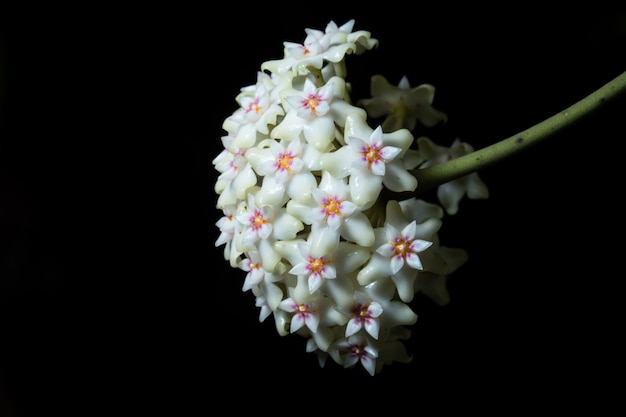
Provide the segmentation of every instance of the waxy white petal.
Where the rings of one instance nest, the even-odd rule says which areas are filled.
[[[413,253],[408,253],[405,260],[407,265],[414,269],[420,270],[424,269],[420,258],[417,254]]]
[[[353,202],[359,207],[363,207],[370,206],[373,202],[377,200],[380,193],[383,187],[382,184],[382,177],[375,175],[370,175],[369,172],[359,169],[353,169],[349,184],[350,192]]]
[[[312,229],[308,239],[310,243],[310,248],[312,256],[321,256],[333,252],[339,243],[340,236],[338,232],[329,227],[321,225],[315,225]]]
[[[366,319],[364,325],[365,329],[373,338],[378,339],[380,326],[378,320],[376,319]]]
[[[297,235],[297,233],[303,230],[304,226],[301,221],[283,211],[277,217],[274,222],[274,236],[279,240],[287,240],[294,239]]]
[[[353,213],[350,217],[345,219],[343,226],[340,233],[348,240],[353,241],[364,247],[369,247],[374,244],[375,236],[373,228],[368,218],[362,212],[358,211]]]
[[[307,314],[305,320],[306,325],[314,334],[317,330],[320,322],[318,314],[314,314],[310,313],[312,314]]]
[[[358,273],[357,278],[358,282],[362,285],[367,285],[378,280],[379,279],[390,276],[392,272],[389,258],[377,254],[373,254],[369,261]]]
[[[351,172],[353,163],[358,161],[355,153],[349,147],[345,146],[335,151],[323,154],[320,159],[320,168],[329,172],[329,174],[338,179],[347,177]]]
[[[359,319],[353,318],[351,319],[350,319],[346,326],[345,337],[348,337],[355,334],[356,333],[361,330],[362,326],[362,321]]]
[[[303,131],[304,136],[307,142],[317,150],[321,152],[326,152],[329,150],[329,146],[335,136],[335,123],[331,116],[321,116],[313,119],[304,124]]]
[[[308,279],[309,289],[309,291],[311,294],[318,290],[322,285],[324,283],[324,279],[318,274],[311,274]]]
[[[317,181],[314,175],[307,171],[293,176],[287,187],[287,194],[295,201],[305,203],[309,202],[312,198],[311,193],[317,186]]]

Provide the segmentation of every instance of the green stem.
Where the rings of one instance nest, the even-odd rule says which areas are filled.
[[[461,157],[453,159],[441,164],[422,169],[416,169],[412,171],[418,181],[418,186],[414,194],[418,195],[444,183],[483,169],[491,165],[538,143],[606,104],[609,100],[626,91],[626,71],[586,97],[566,109],[543,121],[521,132],[501,141]]]

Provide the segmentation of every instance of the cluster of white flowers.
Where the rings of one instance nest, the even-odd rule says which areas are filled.
[[[416,190],[417,181],[412,171],[472,152],[472,147],[457,140],[450,148],[438,146],[424,136],[416,140],[411,132],[418,122],[429,128],[446,120],[446,115],[432,108],[434,88],[426,83],[412,89],[405,76],[396,87],[380,76],[372,77],[371,98],[352,105],[346,80],[345,56],[362,53],[379,45],[368,31],[353,31],[354,19],[340,26],[331,21],[323,31],[307,28],[303,44],[284,42],[284,58],[262,63],[255,84],[242,88],[235,101],[240,105],[224,122],[223,151],[211,161],[219,174],[215,187],[218,208],[224,213],[216,224],[220,231],[215,247],[224,246],[224,257],[232,267],[246,272],[242,290],[253,292],[262,322],[272,315],[279,335],[298,334],[306,338],[306,351],[317,353],[321,367],[329,357],[346,368],[359,364],[372,376],[386,364],[411,361],[402,341],[411,336],[408,327],[418,319],[409,304],[419,290],[441,305],[449,302],[445,279],[468,259],[465,250],[440,246],[438,235],[444,213],[455,214],[461,197],[487,198],[487,188],[475,174],[438,187],[439,206],[405,194]],[[380,126],[370,127],[368,118],[386,118]],[[404,193],[405,200],[393,200],[394,193]]]

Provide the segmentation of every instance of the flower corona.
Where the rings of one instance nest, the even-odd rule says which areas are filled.
[[[434,87],[426,83],[412,89],[406,76],[395,87],[379,74],[372,77],[371,98],[352,103],[347,75],[346,57],[377,48],[380,44],[368,31],[354,30],[354,19],[340,26],[331,20],[324,30],[305,29],[304,43],[284,42],[284,58],[262,62],[255,84],[242,87],[235,100],[239,106],[223,123],[222,152],[211,161],[219,174],[214,188],[218,196],[216,205],[223,215],[216,223],[220,233],[215,243],[231,267],[244,271],[242,290],[254,293],[260,322],[272,318],[279,335],[298,334],[306,339],[306,351],[317,354],[321,367],[330,359],[347,369],[359,365],[372,376],[393,362],[409,362],[412,356],[403,345],[418,317],[409,304],[420,291],[442,306],[448,302],[446,278],[468,260],[466,250],[441,246],[438,234],[445,214],[456,214],[461,198],[488,198],[487,189],[476,173],[439,186],[436,203],[409,196],[418,186],[414,171],[472,152],[471,146],[456,140],[450,148],[434,144],[428,137],[415,138],[412,132],[417,124],[430,128],[447,121],[447,115],[433,108]],[[372,124],[376,118],[385,118],[380,125]]]

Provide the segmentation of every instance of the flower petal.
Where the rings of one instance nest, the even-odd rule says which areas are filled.
[[[368,172],[360,169],[353,169],[353,172],[350,178],[349,185],[352,201],[359,207],[365,207],[370,205],[377,200],[380,193],[383,187],[382,185],[383,181],[382,177],[376,175],[372,175]]]
[[[362,319],[353,318],[351,319],[350,319],[346,326],[345,335],[345,337],[348,337],[358,332],[362,327]]]
[[[371,257],[369,262],[359,272],[357,276],[357,281],[362,285],[367,285],[380,279],[392,275],[389,258],[381,256],[375,253]]]
[[[369,334],[376,339],[378,339],[379,333],[379,327],[380,329],[379,321],[376,319],[366,319],[364,325],[364,327],[368,334]]]
[[[301,314],[296,314],[292,317],[290,327],[290,333],[295,333],[305,325],[305,319],[303,315]]]
[[[363,247],[371,247],[374,243],[375,237],[373,228],[369,220],[365,215],[365,214],[359,211],[354,213],[349,217],[345,219],[344,223],[341,229],[341,235],[345,237],[348,240],[353,241]]]

